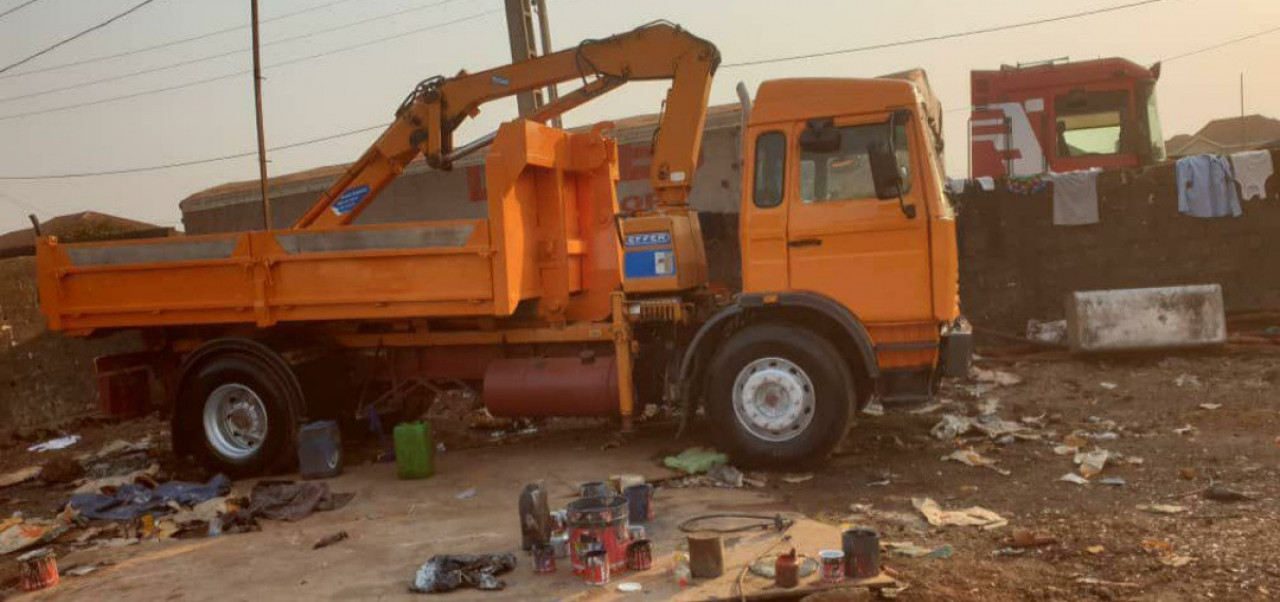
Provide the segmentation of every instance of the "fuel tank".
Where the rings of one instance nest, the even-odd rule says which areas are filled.
[[[619,397],[616,362],[612,356],[598,357],[587,356],[520,359],[503,359],[491,361],[485,373],[482,396],[483,403],[492,415],[502,417],[602,417],[619,415]]]

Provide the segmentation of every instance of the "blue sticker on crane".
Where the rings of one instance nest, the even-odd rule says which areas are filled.
[[[349,213],[363,201],[369,194],[371,190],[370,185],[362,185],[357,187],[348,189],[342,192],[332,206],[332,210],[335,214],[340,216]]]
[[[663,232],[652,232],[626,235],[625,247],[636,247],[651,246],[670,245],[671,239],[669,232],[661,231]]]
[[[493,84],[496,85],[506,87],[510,85],[509,79],[498,75],[493,75],[491,79]]]

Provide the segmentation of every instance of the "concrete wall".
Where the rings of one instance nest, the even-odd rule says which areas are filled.
[[[1244,216],[1237,218],[1199,219],[1178,214],[1173,166],[1164,164],[1133,178],[1106,172],[1099,179],[1100,224],[1071,227],[1053,226],[1051,188],[1032,196],[1008,192],[998,183],[995,192],[968,192],[960,197],[959,234],[961,257],[961,298],[964,312],[976,325],[1015,334],[1023,333],[1028,319],[1063,319],[1066,297],[1071,291],[1219,283],[1222,287],[1227,312],[1280,306],[1280,191],[1280,175],[1270,178],[1268,199],[1243,203]]]

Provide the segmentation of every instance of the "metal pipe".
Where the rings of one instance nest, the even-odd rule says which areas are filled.
[[[546,0],[534,0],[538,17],[538,22],[540,38],[541,54],[544,56],[552,52],[552,48],[549,25],[549,18],[547,11]],[[549,103],[553,103],[559,98],[557,84],[552,84],[547,87]],[[560,129],[564,127],[560,116],[556,116],[552,120],[553,127]]]
[[[747,141],[746,136],[752,104],[749,92],[744,82],[740,81],[736,85],[736,90],[739,101],[741,114],[740,133],[740,148],[739,160],[740,166],[745,160]]]
[[[259,36],[259,19],[258,0],[251,0],[252,39],[254,83],[258,151],[260,174],[260,186],[265,230],[271,230],[273,226],[272,214],[268,192],[268,180],[263,111],[262,106],[262,83]]]
[[[497,132],[495,131],[455,149],[446,155],[446,160],[451,163],[456,160],[474,153],[490,145],[496,138]]]

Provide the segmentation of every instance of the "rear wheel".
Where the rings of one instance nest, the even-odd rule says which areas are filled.
[[[224,352],[205,359],[186,375],[180,395],[181,432],[188,438],[184,447],[194,453],[198,460],[209,469],[237,476],[254,475],[293,465],[296,459],[295,436],[298,419],[294,407],[299,395],[295,381],[255,354],[239,352]]]
[[[734,335],[722,345],[709,367],[707,387],[707,413],[713,424],[716,443],[742,465],[778,468],[797,468],[796,464],[824,459],[839,443],[848,427],[855,397],[854,379],[836,347],[826,339],[805,328],[778,324],[749,326]]]

